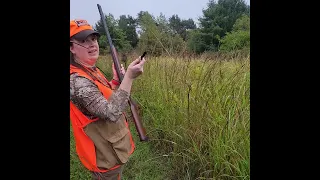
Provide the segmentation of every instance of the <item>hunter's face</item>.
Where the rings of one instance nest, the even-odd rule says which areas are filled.
[[[81,41],[74,39],[71,41],[74,42],[71,47],[70,45],[70,50],[74,55],[77,60],[90,64],[95,63],[99,56],[99,51],[98,38],[96,35],[92,34],[93,35],[89,35],[85,40]]]

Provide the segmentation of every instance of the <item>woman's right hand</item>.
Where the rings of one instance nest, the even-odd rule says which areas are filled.
[[[141,61],[140,58],[142,57],[139,57],[139,58],[135,60],[131,63],[130,64],[128,67],[125,75],[129,76],[127,77],[133,80],[134,79],[143,73],[143,66],[146,60],[145,59],[144,57]]]

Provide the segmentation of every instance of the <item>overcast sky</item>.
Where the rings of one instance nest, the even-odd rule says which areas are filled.
[[[105,14],[112,13],[117,19],[121,15],[130,15],[136,18],[138,13],[141,11],[147,11],[155,16],[159,16],[161,12],[168,18],[174,14],[177,14],[181,19],[185,19],[192,18],[196,22],[198,22],[197,19],[202,16],[202,9],[207,8],[207,4],[210,0],[70,0],[70,19],[86,19],[93,26],[100,18],[99,12],[96,4],[100,4],[104,13]],[[250,0],[245,0],[246,3],[250,5]]]

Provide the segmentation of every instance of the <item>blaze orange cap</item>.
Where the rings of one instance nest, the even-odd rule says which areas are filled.
[[[75,19],[77,20],[71,20],[70,23],[70,38],[74,38],[81,41],[86,39],[89,35],[94,34],[96,34],[99,38],[100,34],[98,32],[94,31],[91,25],[85,20],[79,19]]]

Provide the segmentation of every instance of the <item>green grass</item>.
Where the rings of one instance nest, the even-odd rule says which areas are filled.
[[[148,179],[237,179],[245,180],[250,179],[250,64],[249,57],[239,57],[231,60],[217,58],[212,60],[206,59],[193,59],[151,58],[146,62],[143,75],[133,82],[132,96],[142,107],[142,116],[148,135],[151,139],[149,143],[139,143],[135,134],[136,150],[126,167],[124,173],[124,179],[137,179],[141,180]],[[87,174],[78,161],[73,149],[70,154],[71,164],[71,179],[86,179]],[[98,64],[110,78],[111,66],[111,59],[103,57],[99,60]],[[134,125],[131,124],[132,132],[135,133]]]

